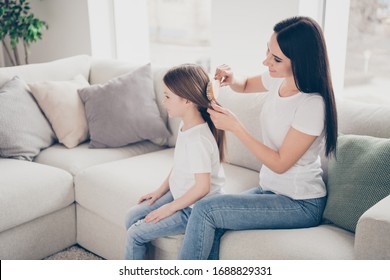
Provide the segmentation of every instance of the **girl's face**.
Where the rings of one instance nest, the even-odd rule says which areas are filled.
[[[185,99],[175,94],[164,84],[163,83],[164,93],[164,97],[163,102],[162,102],[167,111],[169,116],[172,117],[182,117],[187,110],[187,106],[189,102]]]
[[[287,78],[293,76],[291,64],[291,60],[284,55],[280,48],[276,38],[276,33],[273,33],[268,44],[267,54],[265,60],[263,61],[263,65],[267,66],[271,77],[278,78]]]

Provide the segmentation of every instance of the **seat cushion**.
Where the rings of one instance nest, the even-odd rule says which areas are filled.
[[[75,177],[75,190],[77,203],[88,210],[117,225],[124,227],[124,220],[128,209],[137,203],[137,201],[141,196],[158,188],[169,173],[171,169],[173,160],[173,149],[166,149],[164,150],[146,154],[95,166],[83,170],[77,173]]]
[[[66,207],[74,202],[74,198],[73,177],[67,172],[60,169],[31,162],[9,159],[0,159],[0,231],[6,230],[37,218]]]
[[[225,233],[221,240],[220,259],[354,259],[354,234],[330,225],[321,225],[316,227],[300,229],[278,230],[258,230],[236,231],[230,231]]]
[[[230,260],[261,259],[271,260],[276,259],[284,260],[285,259],[354,259],[354,234],[331,225],[321,225],[317,227],[299,229],[277,230],[256,230],[234,231],[228,231],[222,236],[220,246],[220,259]],[[156,259],[176,259],[185,235],[180,235],[165,237],[152,241],[152,257]]]
[[[100,215],[104,218],[118,225],[123,226],[126,213],[131,206],[135,205],[141,196],[158,188],[168,175],[173,163],[173,149],[167,149],[150,153],[126,159],[99,165],[80,171],[75,178],[76,201],[85,208]],[[258,184],[258,173],[253,171],[236,166],[230,165],[226,165],[225,170],[227,175],[226,182],[226,191],[230,193],[240,192]]]
[[[64,146],[60,144],[54,145],[49,148],[44,150],[35,158],[35,162],[60,168],[65,170],[74,175],[79,171],[88,167],[121,159],[132,157],[138,155],[163,149],[162,147],[148,141],[144,141],[123,147],[117,148],[93,149],[89,149],[87,143],[82,144],[72,149],[68,149]]]

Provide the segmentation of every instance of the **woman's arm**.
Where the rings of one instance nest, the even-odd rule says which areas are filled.
[[[263,92],[267,91],[262,81],[261,75],[259,75],[248,77],[239,77],[234,74],[229,66],[224,64],[217,68],[215,74],[214,79],[222,81],[220,86],[230,86],[232,90],[242,93],[248,93]]]
[[[243,126],[232,112],[213,103],[213,109],[208,109],[211,118],[217,128],[220,129],[232,132],[252,153],[256,158],[273,171],[280,174],[285,172],[293,166],[303,155],[309,148],[318,136],[309,135],[301,132],[293,128],[290,128],[279,150],[277,151],[268,147],[259,141]]]
[[[268,147],[259,141],[242,126],[233,132],[250,151],[266,166],[276,173],[281,174],[285,172],[293,166],[303,155],[310,147],[317,137],[303,133],[293,128],[290,128],[279,150],[277,151]]]
[[[145,222],[152,222],[156,223],[161,220],[171,215],[180,210],[190,206],[205,196],[210,192],[211,177],[210,173],[196,173],[195,176],[195,184],[184,194],[180,197],[171,202],[164,205],[148,214],[145,218]]]

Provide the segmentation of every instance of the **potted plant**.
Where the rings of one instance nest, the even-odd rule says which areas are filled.
[[[43,21],[35,17],[30,11],[30,4],[25,0],[0,0],[0,38],[2,42],[2,45],[12,65],[20,65],[20,58],[17,47],[20,41],[23,43],[25,62],[25,64],[28,64],[28,49],[32,43],[36,42],[42,38],[42,32],[44,29],[48,29],[48,25]]]

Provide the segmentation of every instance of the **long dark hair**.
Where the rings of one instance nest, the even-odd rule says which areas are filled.
[[[220,161],[224,161],[225,157],[225,132],[216,128],[210,117],[210,116],[207,110],[210,106],[210,102],[207,97],[207,86],[210,81],[209,77],[205,70],[200,65],[192,64],[183,64],[172,68],[164,75],[163,80],[165,84],[172,92],[181,97],[190,101],[196,105],[202,117],[208,125],[216,141],[219,151],[219,155]]]
[[[325,105],[325,141],[326,139],[325,155],[328,156],[336,152],[338,124],[337,123],[337,113],[333,89],[325,40],[322,30],[318,24],[312,19],[308,17],[292,17],[278,23],[273,27],[276,34],[278,43],[283,53],[291,60],[293,76],[297,87],[301,92],[308,93],[318,93],[323,97]]]

